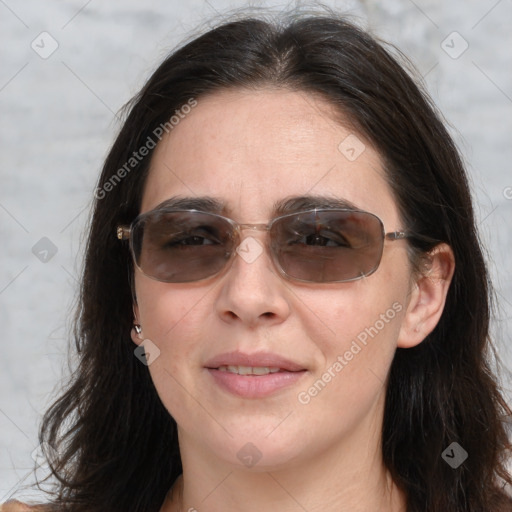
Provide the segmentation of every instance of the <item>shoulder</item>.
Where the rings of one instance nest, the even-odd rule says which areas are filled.
[[[41,505],[34,505],[30,506],[21,502],[17,501],[10,501],[0,505],[0,512],[43,512],[45,509],[45,507]]]

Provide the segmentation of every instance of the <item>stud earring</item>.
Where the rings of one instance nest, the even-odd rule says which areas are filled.
[[[138,336],[139,335],[142,333],[142,329],[140,325],[138,324],[134,324],[134,329]]]

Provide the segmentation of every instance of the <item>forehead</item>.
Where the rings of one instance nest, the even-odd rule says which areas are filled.
[[[144,191],[141,212],[148,211],[170,198],[189,197],[208,197],[218,199],[222,204],[224,213],[247,222],[258,219],[267,219],[276,213],[276,206],[288,198],[315,196],[342,200],[383,217],[393,215],[396,209],[385,176],[380,156],[367,140],[355,132],[325,100],[311,94],[286,90],[267,89],[246,91],[239,89],[219,92],[197,99],[197,105],[175,125],[156,147]]]

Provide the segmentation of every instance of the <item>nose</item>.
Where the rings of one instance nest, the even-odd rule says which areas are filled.
[[[216,311],[223,321],[230,323],[241,323],[254,327],[260,324],[267,326],[283,322],[290,315],[290,305],[286,295],[287,289],[282,277],[278,274],[273,264],[267,247],[264,242],[265,234],[245,236],[237,248],[233,263],[223,277],[220,291],[215,304]]]

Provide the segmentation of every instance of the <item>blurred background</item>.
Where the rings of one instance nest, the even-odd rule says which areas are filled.
[[[38,496],[23,488],[33,483],[38,460],[37,433],[41,416],[59,390],[62,375],[68,374],[68,343],[90,205],[101,166],[119,128],[118,110],[134,95],[165,55],[177,44],[208,28],[234,9],[243,7],[283,9],[304,3],[213,0],[90,1],[0,0],[0,33],[5,35],[0,54],[0,315],[2,357],[0,363],[0,503],[12,496]],[[415,64],[465,158],[472,185],[481,238],[485,246],[496,291],[497,305],[492,324],[498,352],[508,369],[512,368],[511,338],[512,326],[512,72],[512,2],[508,0],[385,0],[323,1],[323,5],[354,16],[377,36],[396,45]],[[510,404],[510,383],[504,374],[503,383]]]

